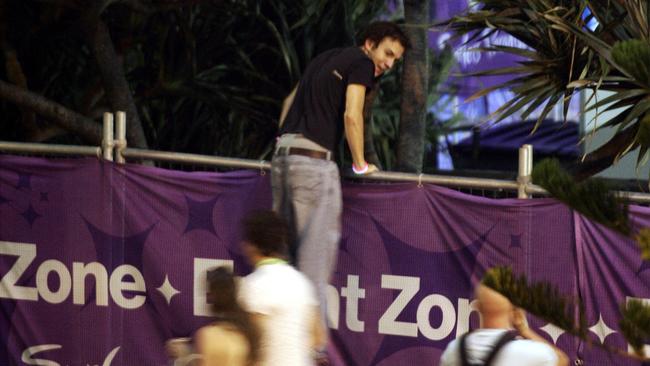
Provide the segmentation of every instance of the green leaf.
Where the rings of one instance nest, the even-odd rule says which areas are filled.
[[[562,96],[561,94],[555,94],[550,97],[545,107],[540,114],[533,129],[530,134],[531,134],[535,133],[542,122],[547,116],[550,111],[554,108],[556,104]]]
[[[607,97],[588,107],[585,111],[590,111],[595,109],[600,108],[608,104],[622,100],[643,96],[648,94],[648,91],[641,89],[633,89],[627,90],[621,92],[615,93]]]
[[[636,136],[636,141],[642,146],[646,148],[650,147],[650,113],[647,113],[640,119],[639,124],[639,129]],[[639,158],[641,158],[643,154],[639,154]]]
[[[650,337],[650,306],[637,299],[630,299],[625,306],[621,306],[621,320],[619,321],[619,325],[621,332],[626,340],[633,348],[637,355],[641,356],[645,356],[644,351],[644,344],[646,339]]]
[[[593,85],[594,82],[592,80],[582,79],[578,79],[580,80],[575,80],[567,84],[567,88],[581,88],[589,85]]]
[[[481,283],[508,298],[513,305],[525,309],[530,313],[572,334],[584,337],[587,333],[587,329],[583,314],[583,307],[578,299],[569,298],[561,294],[557,287],[547,282],[530,283],[525,275],[515,275],[510,267],[495,267],[486,271]]]
[[[632,39],[617,42],[612,49],[612,57],[620,68],[633,77],[636,82],[649,88],[650,88],[650,45],[647,40]]]
[[[650,112],[650,98],[648,98],[643,100],[638,103],[632,108],[623,112],[626,116],[620,124],[618,128],[619,131],[626,127],[627,125],[635,120],[642,115]]]
[[[548,87],[546,93],[535,100],[534,102],[527,106],[527,108],[521,115],[521,119],[524,120],[528,119],[528,118],[532,112],[533,112],[552,95],[556,92],[555,91],[553,87]]]
[[[589,179],[577,184],[573,179],[560,165],[556,159],[546,159],[535,166],[532,177],[534,182],[548,191],[552,196],[583,215],[624,235],[629,236],[632,232],[627,213],[627,205],[614,195],[604,181],[596,179]]]

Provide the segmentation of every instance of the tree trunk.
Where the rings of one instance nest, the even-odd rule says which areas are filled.
[[[427,26],[429,19],[429,0],[404,0],[404,10],[406,26],[405,31],[413,47],[404,55],[404,60],[401,91],[402,95],[399,134],[398,138],[396,167],[398,171],[411,172],[421,172],[423,160],[428,87],[428,73],[429,65],[428,61]]]
[[[114,48],[108,28],[99,16],[103,5],[102,1],[96,1],[95,6],[91,6],[83,21],[88,37],[89,46],[93,53],[102,78],[105,93],[113,110],[126,112],[127,128],[127,138],[129,146],[146,149],[148,146],[144,132],[132,94],[125,76],[122,64]]]
[[[102,134],[102,127],[94,121],[42,96],[1,80],[0,81],[0,99],[6,100],[15,104],[22,109],[34,112],[48,119],[52,122],[69,131],[76,133],[85,140],[92,144],[97,145],[101,144]]]
[[[639,126],[639,122],[632,126],[618,133],[607,142],[595,150],[587,154],[584,161],[576,162],[570,169],[574,177],[578,181],[582,181],[593,176],[598,173],[610,167],[614,164],[616,156],[627,146],[634,140],[638,132]]]
[[[372,119],[372,106],[376,97],[378,94],[378,88],[373,88],[366,96],[364,104],[364,109],[363,114],[365,123],[364,130],[364,155],[366,160],[380,169],[383,169],[380,162],[378,155],[375,149],[374,143]]]

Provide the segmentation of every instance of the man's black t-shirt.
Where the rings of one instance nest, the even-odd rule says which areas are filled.
[[[333,152],[343,135],[343,115],[345,108],[346,89],[349,84],[360,84],[372,89],[374,78],[374,65],[370,58],[357,47],[331,49],[316,57],[308,66],[300,82],[292,105],[288,113],[280,133],[298,133]]]

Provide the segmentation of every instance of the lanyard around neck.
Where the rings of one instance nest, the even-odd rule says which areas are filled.
[[[287,261],[279,258],[265,258],[267,259],[260,260],[260,261],[256,263],[255,267],[258,268],[265,265],[282,264],[287,264]]]

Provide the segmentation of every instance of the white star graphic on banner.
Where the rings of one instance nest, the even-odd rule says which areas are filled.
[[[601,343],[604,343],[605,338],[609,335],[613,333],[616,333],[616,331],[608,327],[604,321],[602,317],[602,314],[599,314],[599,320],[596,324],[589,328],[590,331],[597,335]]]
[[[552,339],[554,344],[557,344],[557,341],[561,335],[565,333],[566,332],[562,329],[556,326],[551,323],[549,323],[543,327],[539,328],[541,330],[548,334]]]
[[[176,295],[180,293],[180,291],[176,290],[171,284],[168,278],[168,274],[167,276],[166,274],[164,283],[159,287],[157,289],[165,298],[169,306],[172,298]]]

